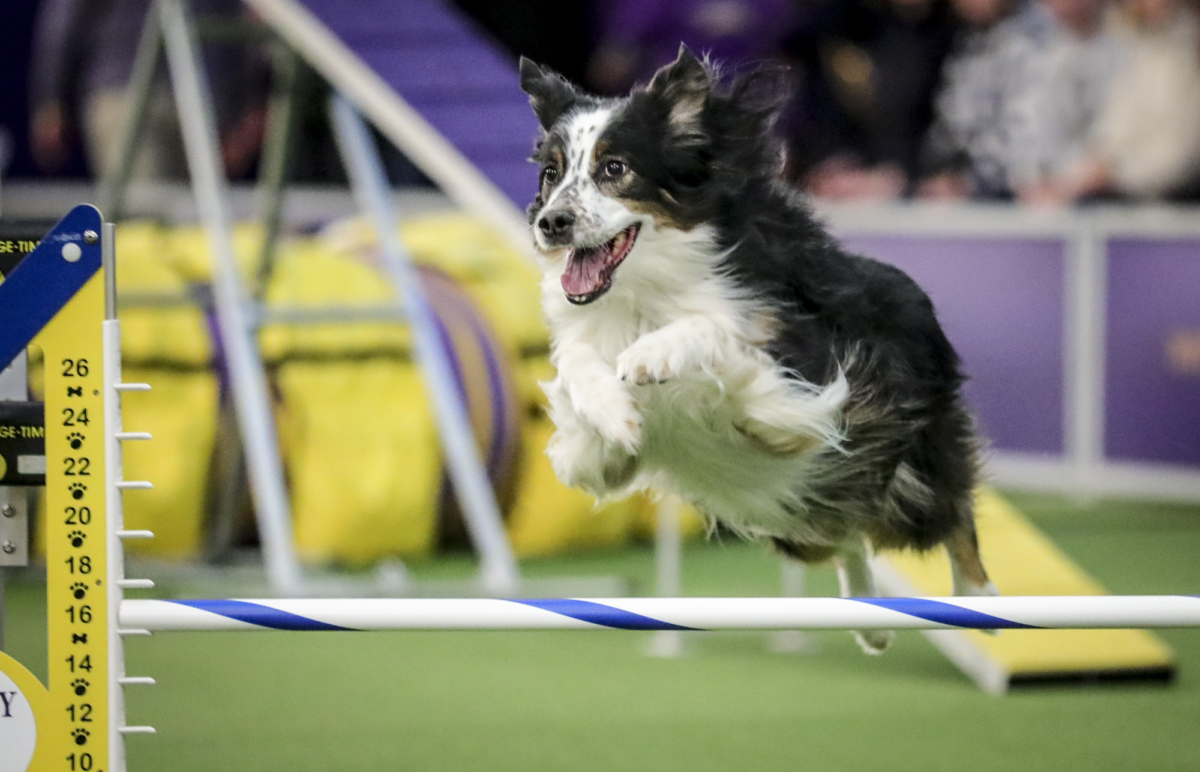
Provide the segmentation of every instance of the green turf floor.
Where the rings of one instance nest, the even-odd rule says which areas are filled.
[[[845,633],[819,633],[820,654],[769,654],[762,634],[695,634],[684,659],[660,660],[643,656],[649,633],[354,633],[162,634],[128,643],[129,672],[158,678],[158,685],[130,690],[129,721],[156,725],[159,734],[129,738],[129,768],[134,772],[368,770],[491,772],[545,770],[661,770],[1007,772],[1200,771],[1200,629],[1162,632],[1179,657],[1180,677],[1172,687],[1136,685],[1028,689],[998,699],[981,693],[915,633],[904,633],[884,657],[866,658]],[[1024,495],[1011,498],[1070,554],[1116,593],[1200,593],[1200,507],[1120,503],[1078,507],[1056,499]],[[754,546],[728,542],[690,546],[685,555],[685,590],[692,595],[777,594],[779,565]],[[43,595],[36,585],[9,588],[9,651],[39,674],[45,671]],[[624,574],[648,590],[654,555],[641,548],[529,564],[530,574]],[[461,574],[467,567],[461,560],[411,566],[417,576]],[[811,572],[811,592],[824,595],[835,590],[830,571]]]

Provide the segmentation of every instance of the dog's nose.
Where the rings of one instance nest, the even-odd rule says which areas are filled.
[[[576,219],[574,214],[567,210],[553,210],[542,215],[538,220],[538,227],[547,239],[557,241],[566,239]]]

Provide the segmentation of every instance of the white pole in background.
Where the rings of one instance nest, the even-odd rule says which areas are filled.
[[[1066,455],[1074,476],[1073,489],[1089,499],[1098,486],[1097,476],[1103,465],[1105,420],[1104,389],[1107,277],[1106,239],[1092,215],[1079,215],[1072,238],[1065,240],[1064,313],[1064,442]]]
[[[791,653],[812,654],[819,653],[819,642],[811,635],[798,629],[775,632],[768,640],[768,650],[779,653]],[[786,597],[803,597],[805,593],[807,571],[805,565],[795,560],[784,558],[781,562],[781,596]]]
[[[121,378],[121,350],[120,323],[116,317],[115,230],[112,223],[104,223],[102,231],[102,251],[106,285],[106,317],[102,328],[105,429],[104,443],[106,479],[105,484],[107,615],[108,658],[108,696],[109,772],[126,772],[124,736],[130,733],[155,733],[151,726],[127,726],[123,688],[128,684],[154,684],[153,678],[130,678],[126,677],[123,637],[127,632],[121,627],[119,617],[126,587],[154,587],[149,580],[125,580],[123,539],[131,534],[124,529],[123,504],[123,453],[121,445],[123,441],[151,439],[148,433],[122,431],[121,392],[131,390],[144,391],[150,388],[145,384],[123,384]],[[140,537],[150,532],[135,532]]]
[[[389,187],[376,149],[366,126],[352,106],[341,96],[331,98],[330,111],[336,137],[346,170],[361,208],[375,226],[385,269],[412,328],[417,358],[438,423],[447,466],[470,536],[480,556],[482,586],[493,595],[514,595],[520,578],[517,564],[504,531],[499,507],[478,451],[464,401],[460,396],[448,354],[438,335],[438,321],[423,292],[418,275],[400,241]]]
[[[657,519],[655,559],[656,569],[656,595],[660,597],[679,597],[682,592],[682,538],[680,526],[681,501],[673,496],[664,496],[657,504]],[[652,656],[667,658],[680,657],[684,652],[684,640],[682,630],[663,630],[655,633],[651,641],[648,653]]]
[[[231,217],[209,90],[193,36],[194,30],[182,0],[158,0],[157,9],[162,23],[170,74],[184,138],[185,150],[199,210],[214,259],[212,282],[219,329],[230,376],[241,438],[244,445],[266,571],[273,591],[285,595],[299,595],[303,580],[294,547],[290,507],[269,393],[250,318],[246,312],[247,298],[240,281],[231,234]]]

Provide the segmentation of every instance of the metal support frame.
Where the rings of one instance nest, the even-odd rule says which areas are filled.
[[[286,45],[278,41],[273,44],[272,58],[274,75],[268,112],[267,127],[259,170],[259,196],[263,218],[264,230],[254,294],[261,298],[272,274],[278,241],[281,230],[289,163],[297,120],[296,106],[300,64],[296,56]]]
[[[248,300],[239,280],[232,241],[227,186],[221,163],[210,93],[197,48],[194,26],[183,0],[158,0],[155,10],[162,27],[170,75],[180,119],[189,171],[202,221],[215,257],[213,285],[218,324],[233,389],[235,407],[246,456],[265,567],[272,588],[281,594],[294,595],[300,593],[303,581],[293,545],[290,507],[265,374],[255,338],[251,315],[247,312]]]
[[[141,35],[130,80],[126,93],[129,101],[125,121],[120,135],[118,152],[113,156],[112,166],[105,170],[98,197],[100,210],[113,222],[120,219],[124,210],[128,188],[137,154],[137,142],[144,126],[151,102],[155,81],[163,51],[163,34],[157,15],[152,12],[147,14]]]
[[[519,575],[487,474],[479,455],[448,356],[441,344],[438,322],[398,241],[390,194],[378,155],[363,123],[348,106],[339,120],[336,107],[331,114],[346,164],[363,211],[369,213],[379,232],[386,272],[400,301],[396,307],[344,314],[341,308],[265,311],[252,296],[261,294],[269,278],[281,225],[288,163],[296,118],[295,98],[299,64],[294,53],[280,45],[275,54],[276,81],[271,100],[269,126],[261,169],[260,199],[264,215],[265,234],[256,286],[248,292],[239,278],[231,236],[232,224],[209,90],[198,51],[196,27],[185,0],[157,0],[143,30],[130,91],[130,107],[117,158],[105,178],[102,199],[110,210],[119,214],[124,204],[140,134],[151,100],[159,59],[164,52],[183,136],[185,153],[200,218],[214,255],[213,298],[253,498],[268,581],[275,593],[296,596],[305,588],[293,541],[290,506],[265,374],[256,336],[265,321],[309,322],[311,318],[357,321],[367,318],[407,319],[413,326],[416,349],[439,422],[449,472],[481,561],[480,585],[487,594],[516,593]]]
[[[437,419],[449,473],[460,502],[469,533],[481,559],[481,583],[487,592],[507,595],[515,591],[519,577],[516,563],[503,529],[501,515],[471,430],[469,419],[447,351],[439,336],[439,322],[423,291],[420,280],[400,241],[391,193],[376,146],[364,122],[345,99],[335,94],[330,101],[330,115],[339,148],[361,210],[370,217],[377,233],[384,269],[396,292],[398,303],[412,324],[416,354]]]

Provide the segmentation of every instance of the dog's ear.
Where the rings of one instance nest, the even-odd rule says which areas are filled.
[[[693,125],[699,117],[712,90],[712,76],[708,67],[691,50],[686,44],[681,44],[676,61],[658,70],[646,90],[653,97],[668,105],[670,123],[678,129],[685,130]]]
[[[785,66],[777,64],[762,65],[751,71],[735,78],[729,90],[729,99],[740,111],[750,117],[770,125],[784,109],[795,92],[795,79],[790,69]]]
[[[562,115],[573,106],[579,97],[579,92],[562,76],[547,68],[540,66],[526,57],[520,57],[520,74],[522,90],[529,95],[531,106],[544,130],[549,130]]]

